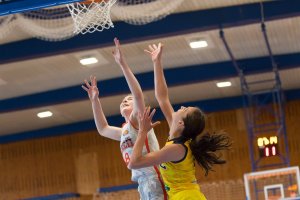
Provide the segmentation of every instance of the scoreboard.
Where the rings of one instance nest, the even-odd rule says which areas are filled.
[[[278,149],[278,137],[276,136],[270,136],[268,137],[259,137],[257,140],[257,144],[259,151],[260,158],[261,157],[266,157],[275,156],[279,154]]]

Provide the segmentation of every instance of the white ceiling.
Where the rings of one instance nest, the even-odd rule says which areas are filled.
[[[100,82],[99,88],[101,94],[101,81],[118,77],[122,77],[122,72],[115,63],[111,53],[113,46],[113,40],[110,47],[95,49],[91,50],[27,60],[0,65],[0,100],[23,96],[73,86],[78,86],[91,75],[95,75]],[[213,30],[190,34],[160,38],[146,41],[126,44],[121,47],[134,74],[153,71],[151,60],[143,51],[149,44],[161,42],[165,44],[163,59],[165,69],[226,61],[230,60],[222,42],[219,37],[219,30]],[[90,104],[87,98],[83,100],[31,109],[0,113],[0,135],[5,135],[46,128],[89,120],[93,118]],[[267,56],[268,54],[259,23],[224,29],[225,35],[236,58],[241,59]],[[239,77],[229,79],[234,85],[228,88],[217,88],[215,84],[218,80],[177,86],[170,88],[170,97],[173,104],[178,103],[228,97],[241,95]],[[284,54],[300,52],[300,17],[293,17],[284,19],[271,21],[266,23],[273,54]],[[199,10],[255,2],[260,0],[234,0],[230,1],[224,0],[187,0],[177,12],[184,12],[192,10]],[[284,89],[295,89],[300,88],[300,68],[288,69],[280,72]],[[102,98],[104,110],[106,116],[117,115],[119,111],[119,104],[123,95],[117,95]],[[209,47],[198,50],[191,49],[188,45],[188,38],[202,37],[209,41]],[[103,61],[91,67],[83,67],[79,62],[80,57],[92,54]],[[2,44],[25,39],[30,37],[24,33],[16,31],[4,40],[0,40]],[[50,110],[55,114],[50,118],[42,119],[36,118],[36,112]],[[271,72],[263,74],[248,76],[249,80],[259,80],[266,77],[273,76]],[[152,90],[144,92],[152,106],[157,106]]]

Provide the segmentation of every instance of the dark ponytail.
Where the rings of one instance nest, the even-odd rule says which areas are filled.
[[[216,151],[224,150],[228,149],[231,145],[230,139],[225,132],[216,133],[212,134],[206,133],[202,133],[205,128],[206,121],[204,113],[197,107],[194,107],[194,111],[183,119],[185,127],[181,135],[187,139],[192,139],[190,146],[192,152],[198,164],[203,167],[207,176],[209,171],[213,171],[212,168],[214,164],[222,164],[226,163]]]
[[[217,151],[229,149],[231,145],[231,141],[227,134],[224,132],[219,132],[221,133],[216,133],[212,134],[206,133],[200,135],[196,138],[191,141],[190,147],[193,154],[197,162],[205,171],[205,175],[207,176],[209,172],[209,171],[213,171],[212,167],[216,164],[222,164],[226,163],[226,161],[222,159],[220,154],[217,154]]]

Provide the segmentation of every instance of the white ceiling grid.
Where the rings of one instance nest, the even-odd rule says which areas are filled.
[[[79,87],[92,73],[99,80],[105,80],[124,76],[116,64],[111,53],[113,49],[113,41],[111,41],[111,47],[92,49],[103,56],[109,62],[105,64],[97,64],[92,67],[84,67],[79,63],[78,56],[89,52],[76,52],[0,65],[0,78],[7,83],[0,86],[0,100],[6,99],[74,86],[78,86],[80,92],[86,92]],[[148,44],[161,42],[165,44],[163,58],[164,68],[169,69],[187,66],[230,61],[229,57],[219,36],[219,30],[207,31],[169,37],[122,45],[123,50],[134,74],[153,72],[153,67],[149,56],[142,51],[147,48]],[[84,100],[43,107],[0,114],[0,135],[12,134],[27,131],[35,130],[79,122],[92,119],[93,115],[88,97]],[[268,54],[261,30],[260,24],[253,24],[224,29],[225,35],[235,57],[241,59],[268,56]],[[215,80],[178,86],[170,88],[169,92],[172,103],[178,103],[230,97],[241,95],[239,77],[229,78],[233,85],[227,88],[216,88],[216,82],[229,80]],[[300,49],[300,17],[295,17],[271,21],[266,22],[268,35],[274,54],[298,53]],[[259,0],[234,0],[230,1],[218,0],[187,0],[178,11],[206,9],[252,2],[259,2]],[[284,89],[300,89],[300,68],[294,68],[288,70],[280,71],[282,82]],[[119,114],[119,104],[124,95],[117,95],[102,98],[102,102],[105,113],[109,116]],[[213,47],[196,50],[190,48],[186,40],[191,37],[207,37],[213,43]],[[53,111],[54,117],[46,119],[37,119],[36,113],[47,109]],[[0,44],[26,38],[22,33],[16,32],[8,37],[6,41],[0,41]],[[273,72],[247,76],[248,80],[260,80],[267,77],[273,77]],[[144,91],[152,106],[157,106],[153,90]],[[101,81],[99,87],[101,95]]]

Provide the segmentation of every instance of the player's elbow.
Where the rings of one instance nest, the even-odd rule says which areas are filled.
[[[133,166],[132,162],[130,162],[127,164],[127,168],[130,170],[134,169]]]
[[[101,136],[106,137],[103,131],[102,130],[98,130],[98,134]]]
[[[137,169],[138,167],[137,162],[134,160],[132,160],[128,163],[127,168],[131,170],[133,169]]]
[[[128,163],[127,168],[130,170],[134,169],[132,168],[132,164],[130,163]]]
[[[99,135],[106,137],[107,137],[109,130],[108,131],[108,126],[103,126],[101,127],[97,127],[97,128]]]

